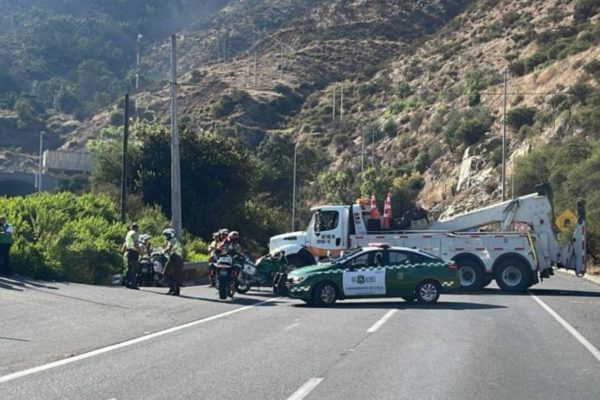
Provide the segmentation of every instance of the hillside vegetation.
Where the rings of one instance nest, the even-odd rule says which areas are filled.
[[[396,216],[416,202],[430,210],[433,217],[444,216],[501,199],[501,148],[504,71],[507,71],[507,196],[533,192],[535,180],[551,180],[557,194],[557,207],[574,207],[576,196],[588,197],[590,226],[599,223],[596,187],[578,182],[586,177],[573,171],[592,169],[595,151],[579,154],[580,159],[558,156],[534,175],[526,171],[547,149],[594,148],[600,125],[600,6],[593,0],[294,0],[213,1],[210,10],[215,12],[200,19],[187,1],[171,5],[180,14],[165,13],[158,3],[132,24],[125,17],[137,2],[118,2],[125,9],[98,6],[91,9],[94,53],[82,59],[75,57],[59,72],[42,80],[63,80],[52,101],[33,91],[33,85],[0,93],[13,93],[5,99],[6,115],[48,125],[52,119],[79,118],[82,121],[55,141],[66,148],[82,149],[89,140],[105,141],[117,154],[122,105],[117,103],[95,112],[131,85],[137,32],[143,32],[142,91],[133,95],[139,123],[168,123],[168,29],[179,29],[179,103],[182,132],[192,140],[227,138],[248,158],[247,171],[250,171],[247,197],[239,197],[238,207],[230,214],[259,219],[258,227],[252,228],[260,243],[271,232],[284,229],[289,222],[276,217],[276,223],[267,214],[287,216],[291,204],[291,172],[294,143],[299,143],[299,194],[302,219],[308,207],[322,201],[353,201],[357,196],[375,193],[380,200],[391,189]],[[145,201],[158,204],[168,213],[170,202],[145,177],[145,170],[131,180],[131,189]],[[205,194],[201,185],[190,187],[189,203],[217,212],[217,204],[225,204],[223,191]],[[109,163],[99,164],[92,187],[116,187],[116,173],[106,173]],[[204,235],[217,227],[218,221],[206,217],[188,220],[193,232]],[[29,68],[24,76],[10,67],[10,78],[0,82],[26,82],[37,77]],[[1,31],[4,39],[27,26],[11,25]],[[55,7],[56,18],[78,20],[81,16],[72,10],[67,18]],[[227,177],[214,177],[217,187],[227,187]],[[39,58],[47,67],[55,65],[49,54]],[[128,48],[116,44],[124,34],[130,43]],[[108,15],[120,22],[102,26]],[[188,18],[159,18],[162,15],[186,15]],[[35,55],[32,44],[21,54]],[[167,160],[168,148],[155,159]],[[122,49],[122,56],[102,49]]]

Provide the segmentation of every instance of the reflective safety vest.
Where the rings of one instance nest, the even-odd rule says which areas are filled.
[[[139,233],[133,230],[129,230],[126,236],[125,243],[127,250],[133,250],[137,251],[136,244],[139,240]]]
[[[171,246],[171,254],[174,254],[183,257],[183,250],[182,246],[180,242],[177,238],[170,238],[169,242]]]
[[[0,226],[0,244],[11,244],[12,242],[12,237],[13,229],[11,225],[7,223],[3,224],[5,225]]]

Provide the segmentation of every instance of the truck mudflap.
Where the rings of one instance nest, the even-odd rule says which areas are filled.
[[[570,241],[561,250],[559,265],[557,266],[573,270],[579,278],[586,274],[586,233],[585,210],[585,200],[579,198],[577,201],[577,222]]]

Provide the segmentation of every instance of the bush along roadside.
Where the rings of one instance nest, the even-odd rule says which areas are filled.
[[[13,244],[11,251],[11,264],[14,273],[31,277],[35,279],[56,280],[94,284],[109,284],[112,275],[121,271],[122,265],[122,257],[119,250],[127,230],[127,226],[120,221],[117,207],[109,197],[98,193],[90,193],[79,196],[67,192],[54,194],[43,193],[24,197],[0,198],[0,211],[14,227]],[[154,209],[148,208],[139,216],[141,232],[147,232],[155,237],[154,244],[161,245],[160,230],[168,225],[168,220]],[[196,254],[201,246],[201,240],[187,237]]]

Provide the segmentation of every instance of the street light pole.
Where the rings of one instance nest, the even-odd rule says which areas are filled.
[[[502,201],[506,201],[506,119],[507,97],[507,89],[508,71],[506,68],[504,71],[504,90],[503,109],[502,132],[503,130],[502,139],[502,168],[501,181],[502,189]]]
[[[43,178],[42,179],[43,169],[43,137],[45,133],[46,132],[42,131],[40,132],[39,145],[39,150],[38,171],[38,192],[41,192],[43,189],[43,182],[42,184]]]
[[[295,217],[296,195],[296,184],[297,156],[297,150],[299,141],[297,142],[296,142],[294,147],[293,170],[293,189],[292,198],[292,219],[291,223],[292,231],[293,233],[295,230]]]

